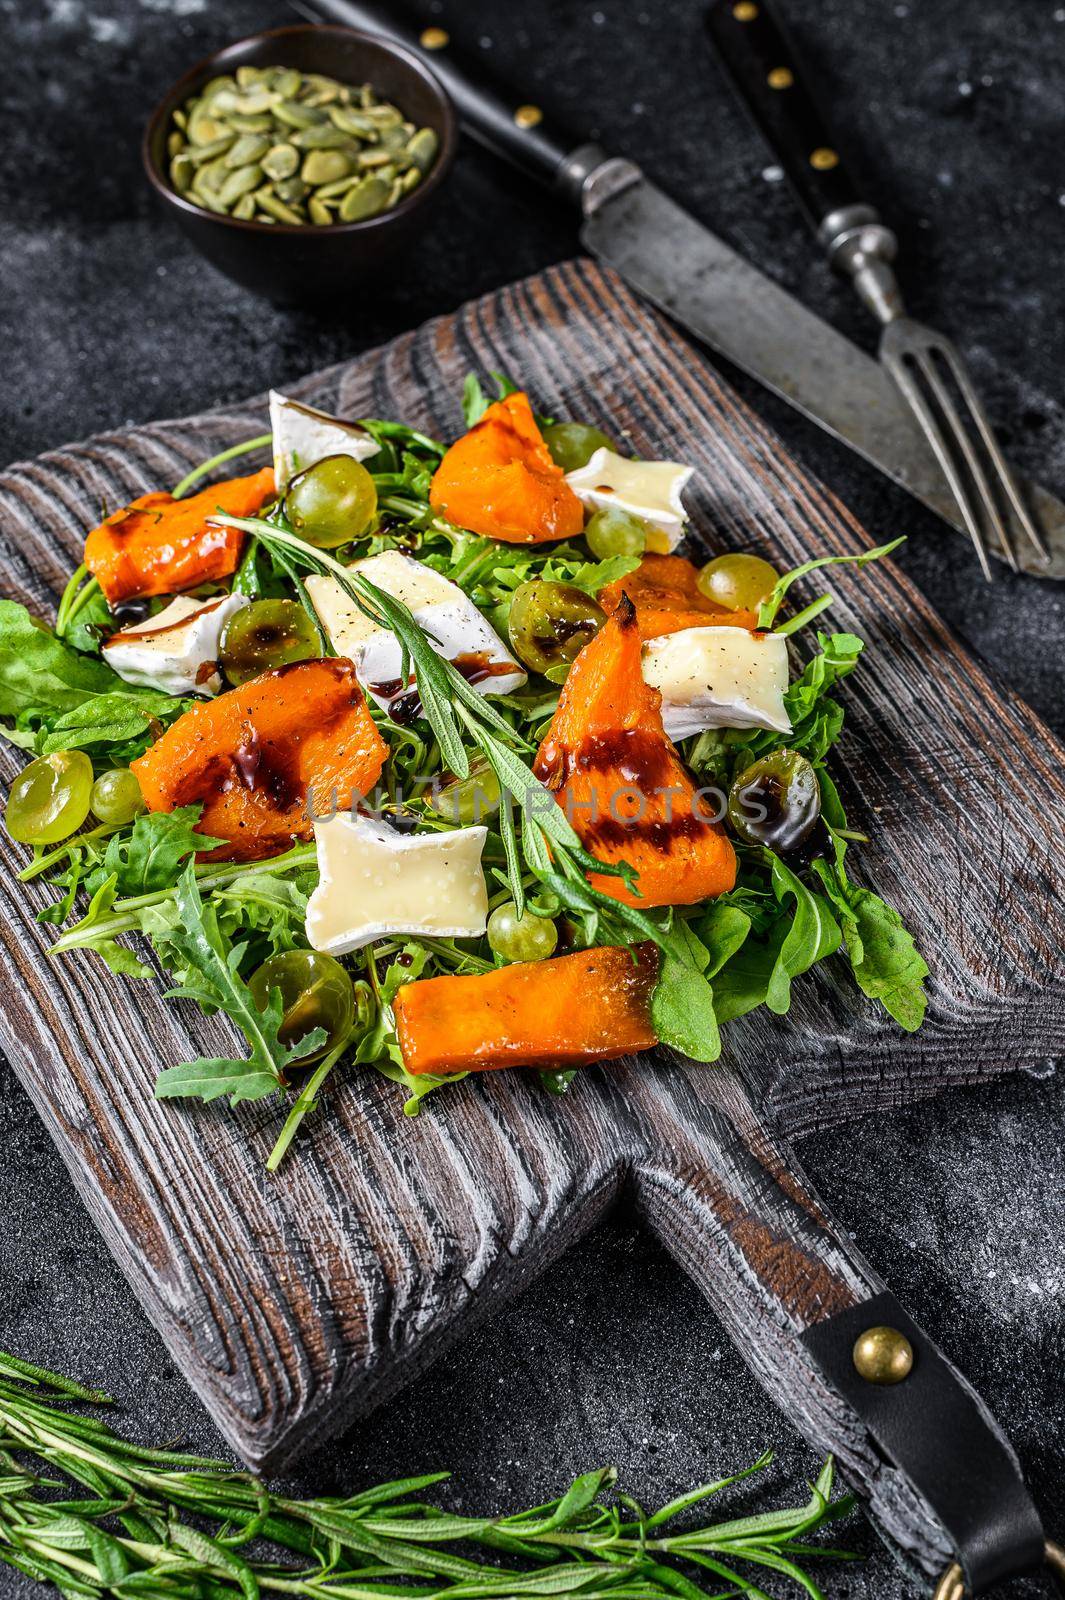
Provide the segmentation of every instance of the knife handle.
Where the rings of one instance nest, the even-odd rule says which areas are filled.
[[[296,8],[309,17],[380,35],[409,49],[436,75],[454,103],[464,127],[474,138],[536,179],[576,198],[589,167],[581,159],[590,148],[587,140],[568,135],[564,128],[550,126],[539,106],[528,102],[494,78],[472,54],[455,48],[446,29],[438,25],[424,26],[389,4],[376,4],[371,0],[296,0]]]
[[[740,95],[777,158],[815,230],[820,234],[826,217],[862,205],[857,190],[811,94],[793,46],[767,0],[712,0],[706,16],[708,31]]]

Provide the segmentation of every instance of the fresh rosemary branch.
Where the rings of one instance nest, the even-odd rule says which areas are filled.
[[[747,1573],[751,1568],[794,1581],[814,1600],[821,1594],[803,1565],[809,1557],[847,1559],[851,1553],[807,1543],[813,1531],[851,1511],[850,1498],[832,1499],[833,1462],[825,1462],[804,1506],[704,1524],[692,1515],[698,1505],[769,1465],[768,1453],[739,1473],[692,1490],[651,1515],[616,1489],[611,1467],[580,1475],[560,1499],[510,1516],[460,1516],[416,1497],[448,1476],[442,1472],[385,1483],[349,1497],[297,1499],[272,1493],[257,1479],[222,1462],[137,1446],[114,1432],[90,1408],[108,1403],[106,1396],[0,1352],[0,1560],[67,1595],[219,1600],[287,1595],[302,1600],[495,1600],[576,1596],[583,1600],[662,1600],[739,1594],[766,1600],[765,1590]]]

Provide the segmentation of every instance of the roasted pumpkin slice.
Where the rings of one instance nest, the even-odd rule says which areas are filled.
[[[350,807],[353,798],[369,792],[380,775],[388,750],[370,715],[350,661],[336,658],[299,662],[267,672],[245,684],[185,712],[133,766],[149,810],[168,812],[180,806],[203,803],[199,832],[227,842],[209,853],[212,861],[261,859],[278,853],[311,834],[313,817]]]
[[[234,516],[253,516],[274,494],[274,474],[270,467],[253,475],[229,480],[177,501],[168,492],[145,495],[108,517],[87,536],[83,561],[98,582],[110,607],[136,597],[175,594],[231,575],[239,562],[244,536],[240,530],[213,524],[208,519],[220,509]]]
[[[616,610],[625,593],[635,606],[641,639],[645,641],[692,627],[735,626],[751,630],[757,627],[757,619],[753,612],[743,610],[729,611],[702,594],[697,585],[698,567],[681,556],[662,554],[646,554],[638,567],[623,578],[605,586],[598,594],[599,603],[608,614]]]
[[[658,971],[657,950],[650,944],[632,950],[604,946],[538,962],[513,964],[478,976],[447,976],[414,981],[399,990],[393,1005],[404,1067],[412,1074],[445,1074],[512,1067],[571,1068],[647,1049],[657,1041],[650,1017],[651,997]]]
[[[447,451],[433,479],[430,492],[431,505],[453,524],[484,536],[510,543],[533,543],[571,537],[583,531],[584,513],[582,504],[551,457],[537,425],[527,396],[519,391],[491,405],[477,423]]]
[[[619,877],[589,875],[593,887],[627,904],[644,907],[694,903],[732,889],[737,874],[734,847],[712,818],[713,801],[701,796],[663,728],[660,693],[646,684],[641,673],[641,643],[635,607],[624,594],[607,622],[577,657],[564,684],[557,709],[535,761],[535,774],[555,794],[589,853],[605,862],[626,861],[636,870],[638,894],[630,892]]]

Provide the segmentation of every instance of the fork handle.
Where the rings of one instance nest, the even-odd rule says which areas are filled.
[[[881,222],[877,210],[863,202],[813,97],[792,44],[768,0],[712,0],[706,16],[708,31],[735,86],[782,167],[833,267],[852,278],[860,297],[883,324],[902,314],[902,300],[891,267],[897,248],[895,237]]]

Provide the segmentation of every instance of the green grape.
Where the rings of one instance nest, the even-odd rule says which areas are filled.
[[[528,910],[519,918],[513,901],[508,901],[495,909],[488,918],[487,937],[491,949],[507,963],[539,961],[550,957],[556,949],[558,937],[557,928],[551,920]]]
[[[641,519],[625,511],[612,507],[602,507],[591,516],[584,530],[585,537],[590,550],[600,560],[613,556],[639,556],[643,554],[647,545],[648,529]]]
[[[268,670],[321,656],[321,645],[317,631],[305,608],[299,602],[288,599],[267,599],[253,602],[233,613],[225,625],[219,644],[219,658],[227,679],[232,685],[240,685]]]
[[[697,584],[701,593],[725,609],[757,611],[760,604],[766,599],[778,580],[778,574],[772,565],[761,557],[741,552],[734,552],[716,557],[706,564],[698,575]]]
[[[283,1012],[279,1035],[283,1044],[293,1045],[319,1026],[326,1031],[326,1041],[320,1048],[301,1061],[300,1065],[319,1059],[335,1047],[351,1030],[355,1015],[356,997],[350,975],[334,957],[308,949],[294,949],[270,956],[251,976],[248,985],[257,1008],[265,1010],[271,991],[280,990]],[[364,1004],[360,996],[360,1017]]]
[[[291,480],[284,497],[284,512],[294,531],[307,542],[318,548],[331,549],[358,538],[369,529],[377,512],[377,493],[373,478],[362,463],[347,455],[333,455],[321,459]]]
[[[534,579],[522,583],[513,594],[507,627],[512,648],[524,665],[545,675],[568,667],[607,619],[598,603],[576,587],[548,580]]]
[[[729,792],[728,817],[734,832],[747,843],[766,846],[780,854],[792,851],[805,842],[818,822],[820,815],[820,792],[816,771],[807,759],[797,752],[784,749],[757,760],[736,777]]]
[[[564,422],[549,425],[543,429],[543,437],[553,461],[565,472],[574,471],[586,465],[596,450],[603,448],[614,449],[613,441],[596,427],[573,422]]]
[[[119,826],[129,823],[146,808],[138,781],[134,773],[127,767],[108,769],[97,778],[92,788],[90,805],[93,813],[101,823]]]
[[[91,760],[83,750],[57,752],[33,761],[14,779],[8,798],[5,818],[8,833],[13,840],[36,845],[50,845],[64,840],[80,828],[88,816],[93,785],[93,770]]]
[[[433,810],[457,825],[479,824],[487,817],[495,814],[500,809],[501,795],[499,782],[490,764],[473,762],[468,778],[456,779],[431,791],[429,801]]]

